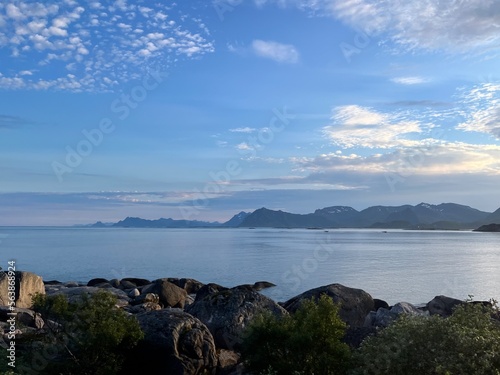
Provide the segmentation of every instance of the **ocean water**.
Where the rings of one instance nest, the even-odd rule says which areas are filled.
[[[277,301],[283,301],[311,288],[332,283],[337,283],[365,290],[375,298],[383,299],[392,304],[401,301],[424,303],[441,294],[461,299],[473,295],[475,299],[500,299],[500,234],[463,231],[346,230],[266,229],[156,229],[29,227],[2,227],[0,231],[0,266],[6,269],[8,261],[14,260],[18,269],[37,273],[46,280],[75,281],[85,282],[94,277],[114,278],[137,277],[152,279],[167,277],[188,277],[197,279],[205,283],[214,282],[228,287],[265,280],[278,285],[262,292]]]

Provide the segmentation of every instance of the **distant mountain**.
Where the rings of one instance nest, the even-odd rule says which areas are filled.
[[[500,208],[494,212],[487,216],[484,221],[488,223],[499,223],[500,225]]]
[[[231,219],[224,223],[222,225],[226,227],[239,227],[247,216],[251,214],[252,213],[242,211],[242,212],[239,213],[233,216]]]
[[[388,228],[411,229],[448,229],[452,230],[477,228],[485,224],[500,223],[500,208],[492,213],[482,211],[466,206],[453,203],[444,203],[437,205],[421,203],[415,206],[410,205],[392,206],[373,206],[360,211],[348,206],[334,206],[318,209],[313,213],[305,214],[298,214],[261,208],[250,213],[243,211],[235,215],[225,223],[190,220],[178,220],[161,218],[156,220],[149,220],[136,217],[129,217],[114,224],[98,222],[90,226],[95,228],[112,227],[165,228],[225,227],[266,227],[289,228]]]
[[[425,203],[421,203],[415,206],[408,205],[396,206],[375,206],[359,211],[347,206],[335,206],[319,209],[311,214],[294,214],[281,211],[275,211],[264,208],[258,209],[244,219],[240,226],[245,227],[275,227],[298,228],[318,227],[331,228],[390,228],[413,229],[473,229],[493,215],[467,206],[451,203],[445,203],[438,205],[433,205]],[[500,208],[497,214],[500,218]]]
[[[240,225],[242,227],[273,227],[296,228],[319,227],[331,227],[331,221],[321,215],[309,214],[304,215],[300,214],[294,214],[281,211],[275,211],[264,208],[262,208],[255,211],[246,217]]]
[[[127,218],[116,223],[111,226],[114,227],[123,227],[146,228],[181,228],[204,227],[212,227],[221,226],[221,224],[217,222],[211,222],[183,220],[176,220],[169,218],[168,219],[162,218],[155,220],[151,220],[143,219],[136,217],[127,217]]]

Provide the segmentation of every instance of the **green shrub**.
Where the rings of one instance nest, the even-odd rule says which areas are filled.
[[[378,334],[365,340],[353,358],[358,367],[351,374],[403,374],[412,375],[431,374],[454,375],[460,374],[475,375],[500,375],[500,328],[498,322],[490,319],[495,308],[469,303],[457,307],[452,316],[448,318],[443,318],[439,316],[425,317],[416,317],[402,316],[395,322]]]
[[[42,364],[38,374],[93,375],[110,375],[118,373],[123,362],[125,353],[134,346],[144,337],[137,320],[116,307],[116,297],[107,291],[100,291],[90,297],[85,294],[76,303],[69,303],[65,297],[61,295],[52,296],[38,295],[34,297],[34,310],[40,313],[45,321],[54,321],[50,326],[49,333],[31,342],[31,355],[36,356],[36,353],[53,353],[53,357],[40,359],[39,354],[37,362]]]
[[[350,353],[348,346],[340,341],[344,335],[346,327],[345,323],[338,317],[339,307],[328,296],[323,295],[316,303],[312,300],[305,300],[295,314],[279,318],[266,313],[253,321],[246,333],[243,344],[243,357],[248,369],[260,374],[287,375],[325,375],[344,374],[348,368]]]

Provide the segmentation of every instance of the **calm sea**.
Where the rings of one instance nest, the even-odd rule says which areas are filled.
[[[277,287],[266,290],[265,294],[278,301],[283,301],[308,289],[332,283],[338,283],[366,290],[375,298],[380,298],[392,303],[400,301],[424,303],[441,294],[463,299],[471,295],[476,299],[500,299],[500,234],[488,233],[440,231],[366,230],[331,230],[233,229],[120,229],[5,227],[0,229],[0,266],[6,269],[8,260],[15,260],[18,269],[35,272],[46,280],[75,281],[85,282],[94,277],[114,278],[137,277],[152,279],[164,277],[191,277],[206,283],[213,282],[229,287],[264,280],[276,283]]]

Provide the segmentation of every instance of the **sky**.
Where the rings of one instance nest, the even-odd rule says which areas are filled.
[[[0,225],[67,225],[117,221],[127,216],[226,221],[236,213],[264,207],[305,214],[327,206],[344,205],[360,210],[370,206],[454,202],[491,212],[500,207],[500,2],[491,0],[232,0],[152,1],[50,0],[41,2],[20,0],[0,2]]]

